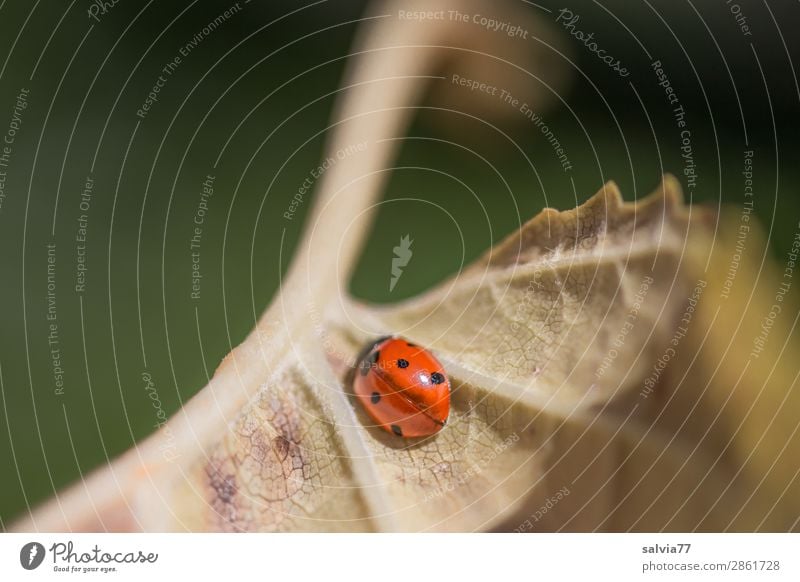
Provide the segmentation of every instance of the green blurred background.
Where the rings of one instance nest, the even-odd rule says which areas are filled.
[[[159,421],[142,374],[149,374],[167,416],[203,386],[222,357],[242,339],[278,288],[310,204],[307,198],[292,221],[282,218],[293,196],[322,155],[326,128],[356,27],[365,10],[364,2],[240,2],[240,10],[194,48],[170,76],[144,120],[135,115],[164,66],[204,27],[233,2],[119,2],[95,21],[88,16],[92,2],[37,3],[9,0],[0,5],[0,133],[6,133],[20,89],[29,89],[28,104],[12,148],[0,214],[0,472],[0,526],[152,432]],[[725,2],[613,2],[576,1],[568,5],[603,47],[623,60],[632,74],[623,81],[573,38],[568,41],[580,70],[561,103],[543,115],[568,154],[573,170],[565,173],[542,134],[520,115],[502,122],[510,139],[478,122],[423,110],[409,133],[351,288],[358,298],[385,303],[412,296],[455,272],[547,204],[564,209],[584,200],[610,178],[616,180],[628,200],[645,195],[657,185],[661,171],[682,172],[679,133],[643,48],[662,61],[688,115],[698,176],[692,202],[743,203],[743,151],[754,150],[755,208],[770,236],[771,253],[783,256],[798,226],[798,87],[791,59],[800,55],[792,27],[800,21],[798,3],[738,2],[753,35],[744,35]],[[55,394],[47,306],[47,244],[56,244],[55,293],[64,394]],[[206,175],[215,177],[201,239],[201,299],[191,299],[193,221]],[[414,257],[393,292],[389,291],[392,249],[406,233],[413,238]],[[85,291],[75,292],[79,215],[88,215]],[[562,4],[544,1],[523,8],[551,23]],[[89,211],[80,210],[81,194],[88,175],[95,181]]]

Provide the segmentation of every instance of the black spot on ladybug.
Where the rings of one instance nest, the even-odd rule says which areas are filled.
[[[394,434],[398,436],[403,436],[402,433],[402,429],[397,425],[391,425],[391,429]]]
[[[403,359],[398,359],[397,362],[398,367],[404,369],[408,367],[409,366],[409,362],[407,360]]]
[[[406,342],[407,346],[410,347],[414,348],[415,347],[419,347],[416,344],[408,342]]]
[[[371,401],[373,404],[377,404],[381,399],[381,395],[377,392],[373,392],[371,395]]]
[[[430,377],[433,384],[438,384],[436,385],[443,383],[445,380],[444,375],[438,372],[433,372]]]

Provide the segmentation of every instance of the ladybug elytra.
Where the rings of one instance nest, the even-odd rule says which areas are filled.
[[[378,340],[368,345],[363,351],[357,363],[354,381],[354,392],[372,418],[381,428],[395,435],[408,438],[429,436],[438,432],[445,424],[449,415],[450,403],[450,382],[441,363],[427,350],[398,337],[389,336]]]

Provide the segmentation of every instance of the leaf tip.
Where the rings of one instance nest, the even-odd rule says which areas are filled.
[[[613,180],[608,180],[602,187],[595,196],[598,197],[602,197],[605,205],[609,210],[621,207],[623,203],[623,198],[618,184]]]
[[[679,180],[672,173],[665,173],[662,177],[661,183],[655,194],[659,194],[663,197],[666,206],[670,209],[675,209],[684,206],[684,196],[682,187]]]
[[[574,212],[581,216],[589,214],[595,214],[605,216],[618,210],[624,206],[624,201],[618,185],[614,180],[608,180],[601,188],[584,203],[577,206],[573,209],[565,211],[565,213],[570,213]]]

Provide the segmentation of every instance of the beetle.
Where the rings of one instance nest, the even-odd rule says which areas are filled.
[[[443,366],[430,351],[414,344],[401,337],[387,336],[368,343],[359,356],[353,384],[354,393],[374,421],[383,429],[399,437],[413,438],[433,435],[444,427],[449,416],[451,384]]]

